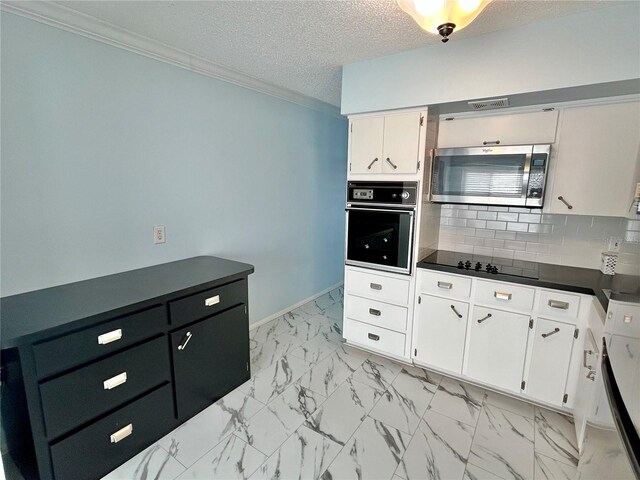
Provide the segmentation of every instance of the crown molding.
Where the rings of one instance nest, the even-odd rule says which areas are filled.
[[[339,107],[285,88],[277,86],[178,49],[95,18],[51,1],[31,1],[9,2],[1,1],[0,8],[3,12],[14,14],[104,43],[197,73],[262,93],[309,108],[336,116],[341,118]]]

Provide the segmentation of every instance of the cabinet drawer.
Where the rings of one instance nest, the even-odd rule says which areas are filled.
[[[172,325],[177,326],[183,325],[209,316],[217,312],[242,303],[247,303],[247,283],[244,279],[221,286],[171,302],[170,303],[170,321]]]
[[[55,478],[80,480],[100,478],[145,448],[166,433],[172,422],[167,422],[166,419],[173,418],[173,401],[170,383],[162,387],[50,447],[52,464]],[[132,427],[129,435],[127,426]]]
[[[399,356],[403,356],[405,348],[405,335],[400,333],[367,324],[350,319],[346,319],[344,325],[344,337],[348,340],[380,351]]]
[[[574,319],[578,316],[581,297],[580,296],[563,293],[555,291],[550,291],[542,290],[541,293],[538,311],[541,316],[550,316],[568,319]]]
[[[44,383],[40,387],[43,412],[48,438],[54,438],[122,404],[164,382],[170,380],[168,341],[166,337],[162,337],[117,354],[75,371]]]
[[[409,294],[409,281],[404,279],[390,277],[350,270],[346,272],[345,293],[349,294],[353,294],[385,302],[393,303],[405,306],[408,304]]]
[[[407,319],[407,308],[380,302],[351,295],[347,295],[345,302],[346,316],[352,319],[378,326],[404,333],[406,331]]]
[[[471,285],[472,280],[469,278],[465,278],[458,276],[445,274],[438,272],[429,271],[425,272],[421,272],[420,291],[424,293],[453,298],[468,299],[470,295]]]
[[[535,289],[511,284],[493,282],[478,280],[476,284],[475,297],[475,303],[499,307],[499,308],[529,311],[532,309]]]
[[[37,373],[40,378],[66,370],[129,346],[158,334],[166,323],[163,307],[159,306],[130,315],[121,317],[56,339],[39,344],[33,347]]]

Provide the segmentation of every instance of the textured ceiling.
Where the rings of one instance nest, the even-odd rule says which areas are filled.
[[[440,43],[437,36],[423,32],[408,15],[401,11],[394,1],[378,0],[299,0],[293,1],[76,1],[57,2],[62,5],[256,78],[338,106],[340,102],[341,65]],[[614,2],[598,1],[519,0],[515,1],[494,0],[471,25],[453,35],[451,41],[520,26],[548,18],[566,15],[609,5]]]

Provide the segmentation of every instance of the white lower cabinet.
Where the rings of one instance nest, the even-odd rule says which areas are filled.
[[[530,316],[488,308],[475,306],[470,319],[468,350],[465,366],[464,374],[479,381],[498,387],[520,393],[529,331]]]
[[[350,319],[346,319],[343,328],[345,338],[351,341],[369,348],[396,356],[403,356],[405,348],[405,335],[400,333]]]
[[[462,373],[462,366],[466,334],[469,305],[468,303],[427,295],[421,295],[415,322],[414,358],[418,362],[458,374]]]
[[[568,324],[546,319],[540,318],[534,321],[533,340],[530,352],[529,370],[524,390],[526,394],[540,400],[557,405],[561,405],[566,391],[567,374],[574,340],[575,326]]]

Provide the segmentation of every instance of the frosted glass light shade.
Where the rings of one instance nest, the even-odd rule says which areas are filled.
[[[399,7],[414,18],[421,28],[431,33],[438,34],[438,26],[448,23],[455,23],[455,30],[458,31],[471,23],[492,0],[396,0]]]

